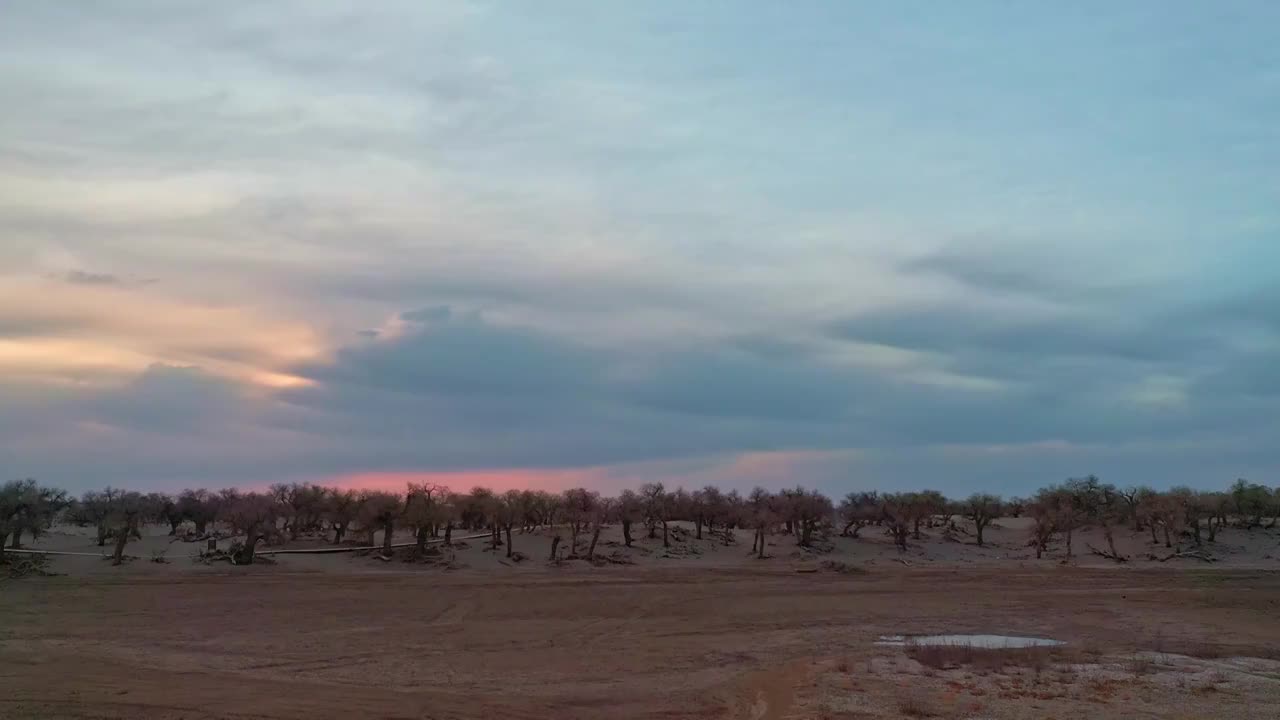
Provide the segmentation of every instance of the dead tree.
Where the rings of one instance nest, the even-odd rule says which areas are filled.
[[[979,546],[984,546],[984,529],[1001,513],[1002,505],[999,497],[986,494],[974,494],[964,503],[964,511],[966,515],[974,524],[976,532],[976,541]]]

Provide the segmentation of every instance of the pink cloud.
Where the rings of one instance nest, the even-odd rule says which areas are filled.
[[[851,463],[860,453],[852,450],[785,450],[741,453],[674,460],[660,460],[580,468],[508,468],[452,471],[373,471],[352,473],[327,479],[323,483],[353,489],[372,489],[402,491],[408,483],[434,483],[461,492],[481,485],[495,490],[524,489],[558,491],[576,487],[585,487],[614,494],[625,488],[634,488],[645,482],[661,482],[672,488],[679,486],[691,489],[713,484],[726,488],[748,489],[756,484],[775,489],[796,484],[809,484],[816,472]]]

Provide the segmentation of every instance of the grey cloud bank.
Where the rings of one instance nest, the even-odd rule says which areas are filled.
[[[571,3],[524,6],[478,3],[131,3],[88,5],[12,2],[0,33],[0,273],[0,467],[79,490],[109,483],[151,488],[337,478],[361,473],[592,469],[599,483],[647,478],[843,488],[932,486],[954,495],[978,489],[1012,493],[1088,472],[1118,484],[1219,486],[1239,475],[1265,482],[1280,470],[1280,217],[1275,210],[1280,54],[1262,29],[1280,16],[1266,3],[1231,17],[1143,2],[1084,18],[978,2],[966,12],[939,10],[923,25],[891,5],[779,7],[712,3],[678,10]],[[1203,29],[1183,47],[1165,40],[1187,22]],[[1020,38],[997,31],[1017,19]]]

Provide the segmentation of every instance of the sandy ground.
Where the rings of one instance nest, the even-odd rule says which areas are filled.
[[[129,547],[140,559],[117,568],[95,557],[60,557],[53,566],[65,576],[0,581],[0,718],[893,718],[1271,718],[1280,700],[1280,581],[1274,533],[1230,531],[1213,550],[1220,562],[1138,560],[1121,566],[1091,555],[1062,566],[1059,549],[1038,563],[1022,544],[1024,532],[1008,520],[988,548],[944,541],[934,533],[912,547],[903,564],[887,538],[837,539],[833,550],[812,559],[779,536],[765,561],[748,558],[749,536],[726,548],[719,539],[679,540],[669,552],[650,539],[628,552],[607,534],[600,551],[630,557],[634,565],[548,564],[546,537],[515,535],[515,545],[534,557],[515,565],[474,541],[454,556],[454,569],[347,555],[278,556],[278,564],[252,567],[206,566],[185,558],[197,548],[154,533]],[[879,636],[939,632],[1000,633],[1055,638],[1068,644],[1045,662],[930,667],[911,658],[906,648],[875,645]],[[38,547],[94,552],[93,541],[77,529],[45,537]],[[1165,552],[1126,535],[1121,552]],[[819,562],[835,558],[856,572],[820,570]],[[170,563],[150,563],[151,551],[164,549]]]

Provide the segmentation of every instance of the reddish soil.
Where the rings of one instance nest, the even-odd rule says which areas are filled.
[[[1280,690],[1280,651],[1280,575],[1264,570],[1020,568],[992,566],[929,568],[877,565],[867,574],[797,573],[790,567],[547,567],[507,574],[475,569],[452,572],[367,560],[371,572],[305,570],[284,566],[165,572],[142,562],[121,572],[5,581],[0,595],[0,718],[755,718],[900,717],[916,711],[903,692],[932,692],[921,711],[941,717],[1112,718],[1155,717],[1270,717]],[[1059,686],[1021,690],[978,687],[1004,678],[922,668],[898,649],[873,646],[878,635],[934,632],[1000,633],[1058,638],[1088,651],[1094,664],[1136,658],[1140,650],[1215,656],[1212,681],[1174,682],[1146,665],[1121,678],[1078,678],[1079,690],[1097,698],[1084,703]],[[1255,658],[1247,672],[1232,670],[1235,656]]]

